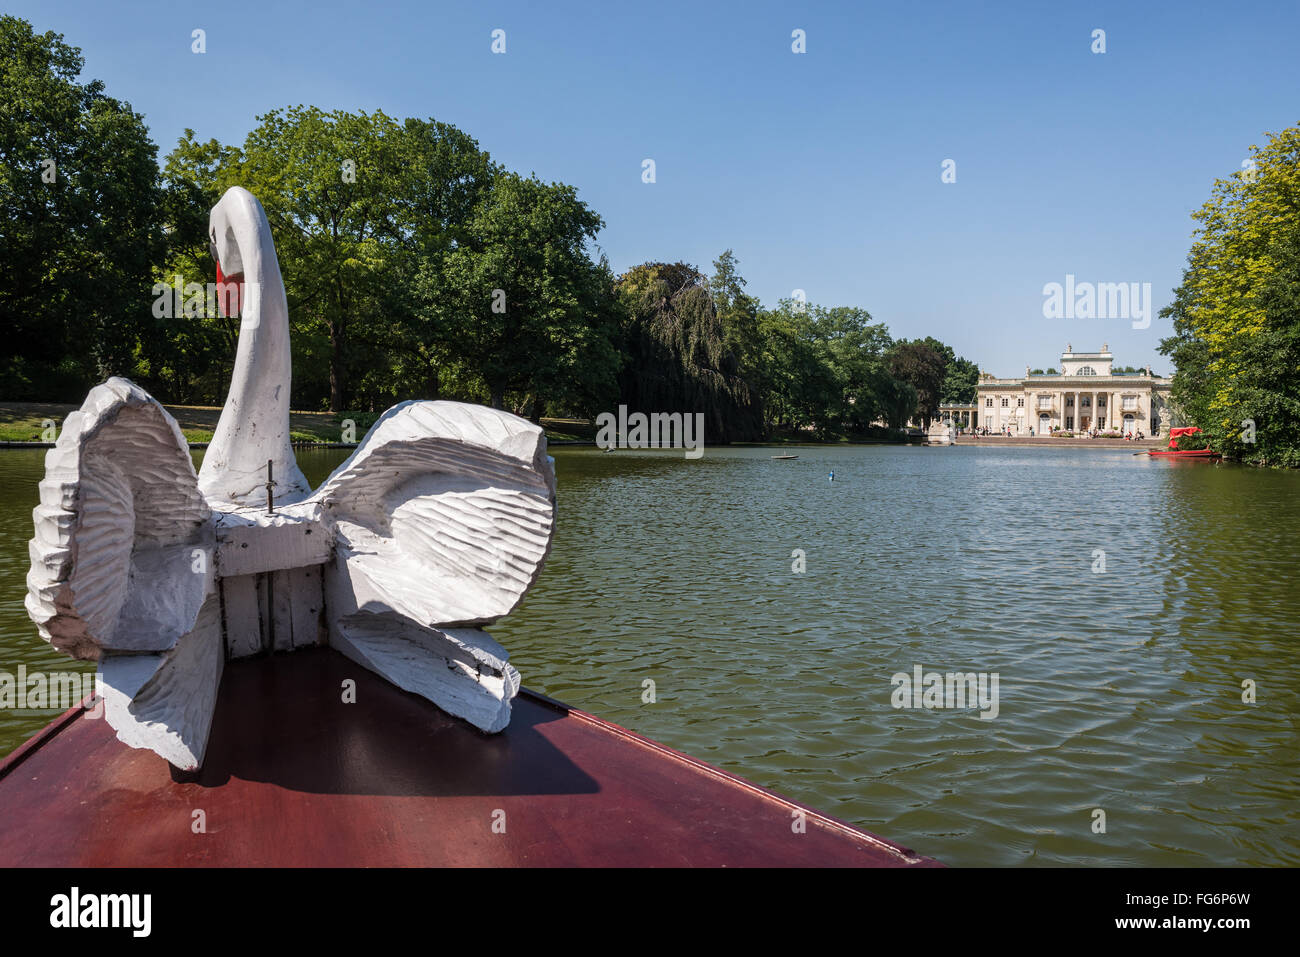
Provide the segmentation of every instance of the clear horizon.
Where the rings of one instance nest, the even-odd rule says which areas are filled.
[[[1051,11],[1019,2],[988,11],[952,4],[915,5],[900,11],[763,3],[718,9],[674,3],[626,11],[561,6],[539,11],[518,3],[466,6],[316,4],[310,13],[236,2],[223,7],[143,2],[123,12],[92,3],[13,1],[8,11],[82,49],[90,77],[144,116],[162,160],[185,128],[238,145],[264,112],[298,103],[454,123],[510,169],[572,184],[607,223],[598,241],[618,273],[647,260],[685,260],[710,273],[713,259],[733,248],[751,293],[768,306],[802,288],[811,303],[864,307],[897,338],[936,337],[999,378],[1056,365],[1067,342],[1091,352],[1108,342],[1118,364],[1174,371],[1157,349],[1170,324],[1156,316],[1179,283],[1194,226],[1190,214],[1208,199],[1214,181],[1240,169],[1250,146],[1299,121],[1300,59],[1293,55],[1300,8],[1275,4],[1161,4],[1139,10],[1111,2]],[[1151,283],[1150,325],[1140,329],[1127,319],[1045,319],[1043,288],[1069,277],[1092,283]],[[656,183],[642,183],[642,160],[655,160]],[[206,54],[191,52],[194,29],[205,30]],[[795,29],[806,31],[806,53],[791,52]],[[506,53],[491,52],[495,29],[505,30]],[[955,161],[956,182],[941,182],[944,160]],[[1093,53],[1095,29],[1105,30],[1105,53]]]

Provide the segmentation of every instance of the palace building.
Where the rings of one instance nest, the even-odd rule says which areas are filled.
[[[1004,379],[981,373],[975,405],[942,405],[939,416],[948,422],[1000,432],[1007,429],[1014,435],[1048,435],[1054,430],[1081,432],[1095,429],[1156,437],[1167,433],[1176,415],[1170,404],[1171,379],[1152,375],[1150,367],[1137,373],[1113,371],[1113,356],[1106,344],[1100,352],[1074,352],[1070,344],[1062,355],[1059,371],[1045,374],[1031,373],[1027,366],[1024,378]]]

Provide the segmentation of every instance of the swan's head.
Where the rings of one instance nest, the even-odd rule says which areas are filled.
[[[238,305],[242,300],[246,275],[256,272],[262,253],[262,238],[269,235],[269,225],[260,202],[247,189],[232,186],[212,209],[209,222],[210,251],[217,265],[217,280],[219,284],[234,286],[239,298],[229,303],[225,294],[217,297],[226,315],[238,315]]]

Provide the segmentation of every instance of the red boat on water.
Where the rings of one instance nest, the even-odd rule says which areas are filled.
[[[1171,428],[1169,446],[1164,449],[1148,449],[1148,454],[1152,456],[1168,456],[1191,457],[1217,459],[1221,457],[1221,453],[1208,448],[1200,449],[1182,449],[1178,447],[1178,438],[1202,433],[1203,430],[1198,427],[1189,427]]]

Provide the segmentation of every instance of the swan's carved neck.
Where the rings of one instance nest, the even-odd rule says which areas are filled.
[[[215,433],[199,473],[199,486],[208,501],[243,506],[265,505],[267,464],[270,460],[276,480],[275,500],[283,504],[304,498],[311,489],[297,466],[290,441],[290,398],[291,364],[287,302],[267,217],[259,201],[244,188],[231,187],[212,211],[209,233],[222,274],[230,280],[242,278],[240,334],[230,390]]]

